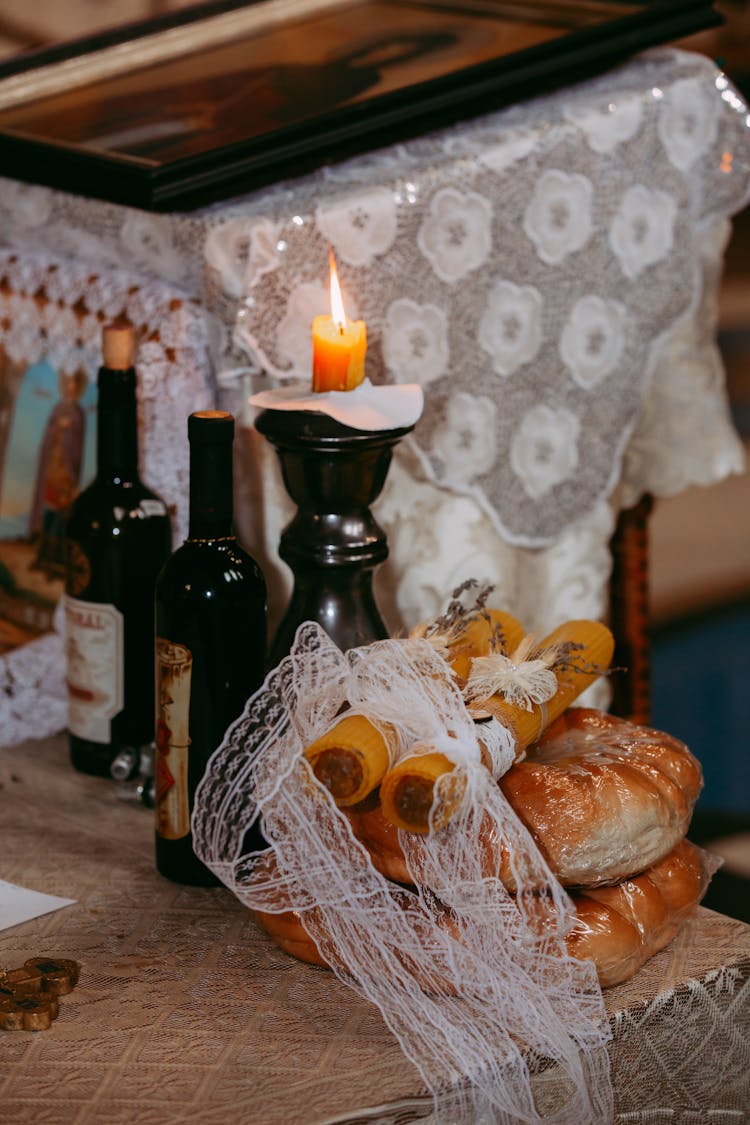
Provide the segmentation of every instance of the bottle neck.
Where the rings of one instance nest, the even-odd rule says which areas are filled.
[[[232,537],[233,504],[232,443],[230,434],[230,441],[206,443],[192,441],[190,447],[190,476],[189,539],[215,539]]]
[[[138,480],[138,452],[136,378],[135,369],[119,370],[101,367],[98,375],[97,436],[97,476],[100,481],[121,482],[134,482]]]

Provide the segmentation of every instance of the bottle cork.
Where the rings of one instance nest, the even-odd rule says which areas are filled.
[[[106,368],[114,370],[127,370],[133,366],[135,347],[135,339],[133,325],[124,320],[110,323],[103,327],[102,336],[102,343],[103,363]]]

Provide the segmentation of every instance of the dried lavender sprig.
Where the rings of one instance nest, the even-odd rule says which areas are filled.
[[[447,607],[442,613],[425,627],[424,636],[428,638],[436,634],[446,634],[453,635],[463,631],[473,621],[480,617],[489,620],[489,614],[486,608],[487,601],[495,586],[491,584],[480,585],[477,579],[467,579],[452,591]],[[472,605],[466,606],[461,599],[465,592],[479,588]]]

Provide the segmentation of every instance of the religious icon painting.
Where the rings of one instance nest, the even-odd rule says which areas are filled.
[[[0,158],[21,179],[154,210],[182,209],[250,190],[349,156],[506,106],[606,70],[637,51],[722,22],[708,0],[660,0],[659,4],[624,0],[336,0],[221,0],[99,32],[84,39],[59,41],[0,64]]]
[[[12,360],[0,346],[0,655],[51,629],[53,612],[63,589],[65,520],[73,499],[93,476],[95,461],[96,389],[84,368],[58,369],[47,359],[27,365]]]

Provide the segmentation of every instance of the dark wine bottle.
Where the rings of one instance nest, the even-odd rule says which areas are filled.
[[[176,882],[207,886],[218,881],[193,852],[190,821],[195,791],[211,755],[221,742],[228,726],[240,715],[249,696],[260,686],[264,673],[266,637],[266,587],[260,567],[238,544],[232,530],[232,452],[234,417],[224,412],[206,411],[192,414],[187,422],[190,445],[190,508],[189,537],[168,560],[158,578],[156,596],[157,660],[156,812],[156,862],[159,872]]]
[[[74,500],[66,530],[66,587],[65,604],[70,756],[74,767],[83,772],[109,777],[112,760],[127,748],[137,751],[154,740],[154,589],[157,576],[171,549],[170,517],[163,501],[139,480],[133,325],[118,321],[103,328],[103,364],[98,374],[97,434],[97,468],[95,480]]]

